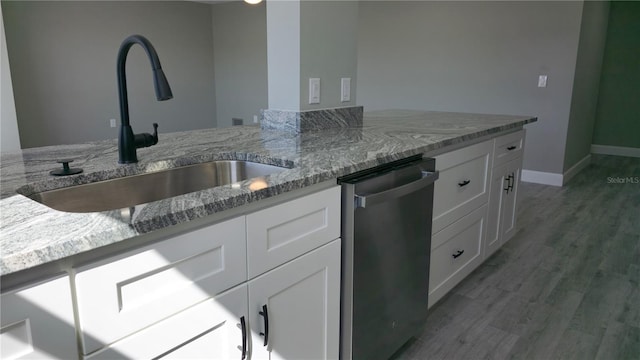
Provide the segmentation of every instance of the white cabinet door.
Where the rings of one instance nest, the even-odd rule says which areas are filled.
[[[249,342],[250,338],[247,309],[247,285],[243,284],[196,305],[161,322],[123,339],[85,358],[90,360],[105,359],[235,359],[242,360],[244,343],[245,358],[249,358]]]
[[[1,311],[2,317],[0,335],[0,359],[78,359],[78,348],[76,337],[71,296],[70,282],[67,275],[59,278],[25,288],[3,293],[0,297]]]
[[[512,237],[516,230],[517,195],[519,187],[522,158],[517,158],[502,165],[495,167],[492,172],[491,189],[488,213],[488,223],[487,234],[484,249],[484,259],[491,255],[507,241]]]
[[[252,359],[338,359],[339,346],[340,286],[340,239],[336,240],[260,276],[249,282],[249,309],[252,328]],[[268,340],[265,347],[265,336]]]
[[[503,219],[502,214],[504,211],[505,197],[507,197],[508,186],[508,181],[505,181],[507,176],[507,164],[506,164],[493,168],[491,179],[491,187],[488,211],[488,224],[485,244],[484,249],[484,258],[488,257],[496,251],[502,244],[502,235]]]
[[[503,235],[502,243],[505,243],[516,233],[517,202],[522,162],[522,158],[518,158],[507,163],[507,167],[506,169],[507,173],[506,177],[509,182],[507,185],[508,190],[504,199],[503,212],[502,211]]]

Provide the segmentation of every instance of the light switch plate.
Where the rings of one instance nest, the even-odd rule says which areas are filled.
[[[349,102],[350,98],[351,78],[341,78],[341,102]]]
[[[546,87],[547,85],[547,75],[539,75],[538,83],[538,87]]]
[[[309,78],[309,104],[319,104],[320,102],[320,79],[318,78]]]

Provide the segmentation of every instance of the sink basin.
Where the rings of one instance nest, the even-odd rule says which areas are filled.
[[[31,195],[31,199],[57,210],[71,212],[97,212],[125,208],[205,189],[228,184],[248,179],[257,178],[287,170],[281,167],[244,161],[214,161],[143,174],[130,176],[42,192]],[[259,183],[266,187],[265,181],[258,179]]]

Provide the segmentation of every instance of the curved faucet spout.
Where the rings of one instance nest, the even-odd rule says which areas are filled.
[[[154,84],[157,100],[162,101],[173,98],[172,92],[163,70],[162,70],[158,56],[154,48],[148,39],[140,35],[133,35],[126,38],[122,43],[119,50],[117,60],[117,73],[120,107],[121,123],[119,141],[119,163],[134,163],[138,161],[136,151],[137,148],[142,147],[140,142],[135,141],[136,137],[140,138],[150,134],[141,134],[135,135],[130,125],[129,116],[127,87],[125,69],[126,61],[129,50],[135,44],[139,44],[146,52],[150,60],[154,79]],[[154,143],[146,146],[150,146],[157,143],[157,134],[156,134]],[[158,128],[157,124],[153,127]]]

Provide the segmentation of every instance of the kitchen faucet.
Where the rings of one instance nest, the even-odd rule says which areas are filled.
[[[144,133],[138,134],[134,134],[129,121],[129,116],[127,90],[125,71],[126,58],[130,48],[136,43],[143,47],[147,54],[151,63],[154,79],[154,84],[157,100],[162,101],[173,98],[172,92],[160,64],[159,59],[155,50],[151,43],[144,37],[140,35],[131,35],[124,40],[121,45],[118,53],[117,64],[117,74],[120,106],[121,124],[118,143],[119,161],[121,164],[138,162],[136,150],[138,148],[151,146],[157,144],[158,140],[157,130],[158,124],[154,123],[154,134]]]

